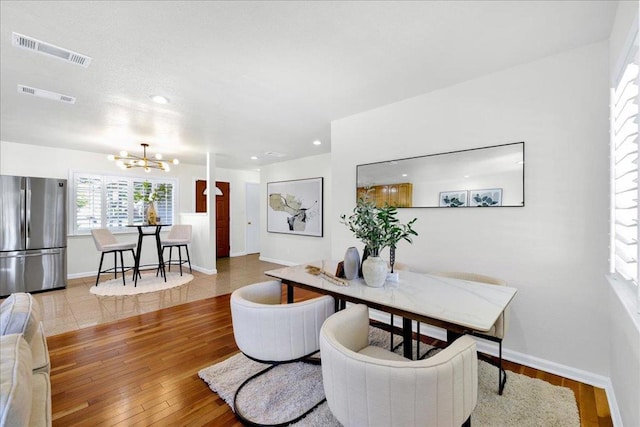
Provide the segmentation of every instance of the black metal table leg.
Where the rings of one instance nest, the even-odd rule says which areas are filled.
[[[412,359],[412,323],[411,319],[403,317],[403,352],[405,358]]]
[[[139,234],[135,257],[134,276],[134,287],[136,287],[139,274],[140,261],[141,249],[142,245],[143,235],[141,228],[142,227],[138,227]]]
[[[294,295],[293,286],[292,286],[289,284],[287,284],[287,303],[293,303]]]
[[[157,250],[158,260],[158,264],[165,282],[166,282],[166,276],[165,265],[164,263],[162,250],[160,234],[161,226],[156,226],[156,230],[155,233]]]

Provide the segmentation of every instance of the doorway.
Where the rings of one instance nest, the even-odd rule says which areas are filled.
[[[227,257],[230,255],[230,185],[228,182],[216,181],[216,188],[210,193],[207,190],[207,194],[216,194],[216,252],[216,258]],[[195,184],[195,198],[196,212],[207,212],[207,196],[204,191],[207,189],[205,180],[197,180]],[[217,188],[221,190],[222,194],[217,194]]]
[[[246,253],[249,254],[259,253],[260,251],[260,202],[260,184],[254,183],[246,183],[246,215],[247,219],[246,234]]]

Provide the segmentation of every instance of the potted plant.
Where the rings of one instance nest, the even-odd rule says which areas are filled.
[[[165,184],[158,184],[154,189],[149,181],[144,181],[141,189],[136,188],[134,191],[134,202],[138,203],[141,202],[146,206],[144,211],[146,223],[150,225],[155,225],[159,219],[158,218],[154,203],[156,201],[162,201],[166,198],[167,189]]]
[[[359,199],[352,213],[348,218],[344,213],[340,218],[342,223],[346,225],[365,246],[365,253],[370,255],[363,261],[362,270],[365,281],[369,286],[376,287],[382,286],[386,280],[387,270],[387,263],[378,256],[385,247],[390,247],[392,270],[395,259],[395,249],[400,239],[412,243],[411,236],[418,236],[412,227],[417,218],[413,219],[406,224],[401,224],[397,218],[397,207],[385,205],[379,209],[371,200],[368,191],[365,196]]]

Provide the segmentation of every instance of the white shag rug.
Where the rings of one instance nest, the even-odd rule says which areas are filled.
[[[498,368],[479,360],[478,404],[471,417],[472,425],[493,427],[520,426],[541,426],[576,427],[580,426],[579,412],[573,391],[565,387],[555,386],[542,380],[507,371],[508,379],[502,396],[497,394]],[[249,383],[237,398],[245,416],[252,420],[267,424],[273,424],[293,419],[322,399],[324,395],[320,366],[299,362],[279,366]],[[199,371],[199,375],[233,410],[233,397],[238,387],[245,379],[268,366],[251,360],[239,353],[224,361]],[[294,426],[340,426],[339,422],[334,418],[325,402]],[[371,327],[370,342],[388,349],[389,333]],[[421,345],[421,349],[430,346]]]
[[[184,273],[181,277],[179,272],[166,272],[166,283],[161,276],[156,277],[155,272],[144,274],[139,278],[135,287],[131,272],[127,272],[126,279],[126,285],[123,286],[121,275],[116,279],[99,283],[96,287],[95,285],[90,288],[90,293],[100,296],[117,296],[132,295],[160,291],[177,287],[188,283],[193,280],[192,274]]]

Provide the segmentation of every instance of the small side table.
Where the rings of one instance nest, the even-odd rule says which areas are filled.
[[[156,236],[156,245],[158,260],[156,267],[160,272],[166,283],[166,277],[165,266],[163,258],[160,234],[160,232],[163,226],[169,226],[172,224],[157,224],[153,225],[141,224],[131,224],[126,227],[134,227],[138,229],[139,236],[135,255],[134,278],[134,287],[136,287],[140,269],[140,260],[143,237],[148,236]],[[147,232],[144,230],[150,228],[154,228],[154,232]],[[144,266],[150,266],[151,264]]]

